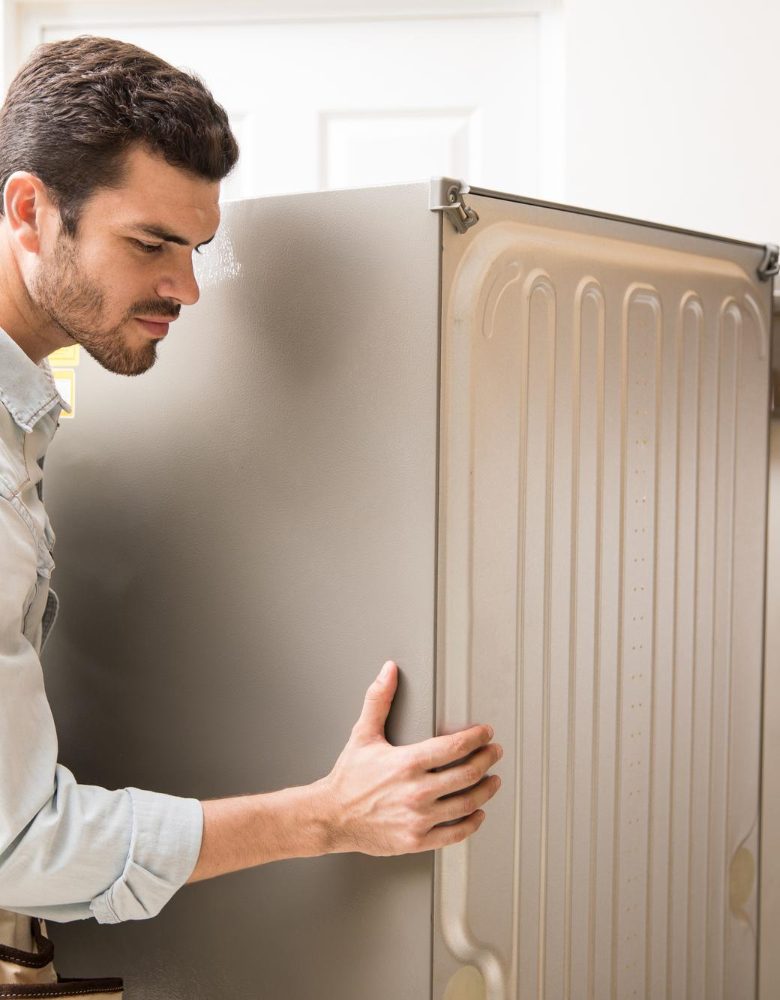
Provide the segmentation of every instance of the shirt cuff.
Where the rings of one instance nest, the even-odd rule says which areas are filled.
[[[128,787],[132,808],[132,829],[129,850],[122,874],[105,892],[91,900],[90,911],[99,923],[113,923],[155,916],[191,875],[199,857],[203,828],[203,810],[199,801]]]

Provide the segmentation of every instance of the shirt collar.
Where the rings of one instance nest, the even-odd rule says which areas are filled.
[[[44,359],[38,366],[7,333],[0,328],[0,399],[20,428],[29,433],[41,417],[57,406],[70,413],[71,408],[58,393],[48,360]]]

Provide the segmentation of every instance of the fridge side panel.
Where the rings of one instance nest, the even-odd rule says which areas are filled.
[[[776,284],[774,303],[773,330],[773,404],[770,428],[770,460],[766,603],[764,703],[763,732],[760,891],[760,945],[759,1000],[771,1000],[780,994],[780,685],[780,617],[777,612],[780,602],[780,419],[780,370],[780,298]]]
[[[142,787],[205,799],[305,784],[328,773],[358,717],[366,689],[387,657],[397,659],[403,676],[388,730],[392,742],[413,742],[433,735],[439,262],[439,218],[428,210],[428,185],[421,184],[262,199],[226,205],[221,233],[198,264],[203,298],[172,327],[154,370],[137,380],[113,377],[84,356],[76,370],[76,417],[63,423],[47,462],[47,500],[57,535],[55,584],[63,606],[46,654],[47,681],[61,739],[61,757],[85,783]],[[279,863],[184,888],[154,920],[106,928],[91,923],[53,927],[63,974],[124,975],[129,995],[140,1000],[337,997],[341,1000],[417,1000],[430,994],[432,855],[384,859],[350,854]]]
[[[443,731],[484,718],[493,720],[506,755],[496,769],[504,784],[476,838],[436,858],[434,998],[684,997],[689,1000],[752,997],[756,987],[759,779],[771,284],[757,279],[757,248],[469,194],[481,221],[463,235],[444,227],[437,689],[437,724]]]

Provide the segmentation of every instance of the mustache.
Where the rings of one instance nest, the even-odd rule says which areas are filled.
[[[181,304],[172,300],[158,299],[150,299],[137,302],[132,306],[128,312],[129,317],[149,314],[166,318],[174,319],[178,318],[181,308]]]

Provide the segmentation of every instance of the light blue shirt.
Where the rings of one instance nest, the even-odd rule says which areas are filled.
[[[45,452],[57,428],[60,411],[68,405],[59,397],[47,361],[37,366],[6,333],[0,330],[0,907],[61,922],[93,916],[102,924],[154,916],[190,876],[200,851],[204,815],[199,801],[133,788],[110,790],[78,783],[71,771],[57,762],[58,748],[54,723],[44,688],[40,654],[57,613],[57,598],[50,588],[54,535],[42,501],[42,469]]]

